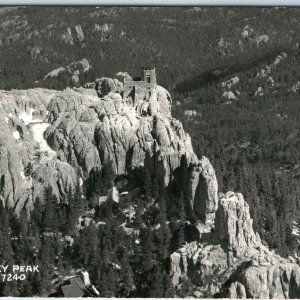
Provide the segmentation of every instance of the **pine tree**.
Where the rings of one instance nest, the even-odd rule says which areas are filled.
[[[136,202],[135,213],[134,224],[137,228],[141,228],[142,224],[143,224],[142,215],[142,209],[141,200],[139,199],[138,198]]]
[[[116,288],[117,276],[116,272],[113,267],[109,267],[107,270],[106,274],[107,282],[108,283],[106,287],[106,297],[114,297],[115,295]]]
[[[59,231],[64,235],[68,234],[70,231],[68,219],[67,209],[67,205],[66,204],[63,204],[59,205],[57,213],[57,222]]]
[[[141,237],[142,251],[143,254],[142,269],[145,272],[150,271],[153,265],[154,255],[154,253],[153,253],[155,248],[153,242],[153,235],[151,229],[149,229],[147,228],[143,233]]]
[[[168,298],[174,298],[175,294],[175,290],[171,282],[169,274],[165,271],[163,271],[163,282],[164,292],[163,297]]]
[[[113,161],[112,160],[108,160],[102,167],[102,174],[101,174],[103,181],[103,185],[102,183],[103,188],[103,192],[102,190],[103,195],[106,195],[109,189],[111,189],[113,186],[113,180],[115,179],[116,175],[116,173]]]
[[[164,197],[160,197],[159,208],[159,221],[160,227],[158,231],[159,239],[158,250],[158,254],[159,260],[163,260],[167,257],[169,252],[170,236],[170,231],[169,227],[167,223],[166,206],[166,201]]]
[[[144,177],[143,175],[144,180],[143,185],[143,191],[145,195],[146,199],[151,198],[152,194],[152,184],[150,176],[148,172],[146,171],[144,171]]]
[[[176,235],[177,245],[177,249],[181,247],[185,242],[184,224],[181,224],[179,230],[178,230]]]
[[[41,231],[43,227],[42,225],[43,221],[44,209],[42,204],[39,198],[36,198],[34,205],[34,207],[31,213],[30,217],[31,225],[36,228],[39,230],[37,231]]]
[[[96,265],[100,258],[100,254],[99,243],[96,225],[91,221],[87,229],[88,237],[89,246],[88,244],[89,256],[89,260],[88,265]]]
[[[0,259],[3,263],[7,262],[5,263],[11,262],[13,257],[13,253],[11,245],[11,240],[9,223],[8,214],[1,201],[0,202],[0,217],[1,221],[0,236]]]
[[[85,208],[85,204],[83,195],[80,184],[80,178],[78,175],[77,178],[75,189],[74,199],[74,203],[72,207],[74,211],[77,216],[81,215],[84,212]]]
[[[121,268],[119,277],[120,279],[119,289],[117,297],[118,296],[125,297],[129,297],[131,292],[134,290],[134,277],[132,269],[129,262],[128,251],[126,247],[124,247],[121,259],[120,260],[120,266]]]
[[[70,234],[76,233],[75,232],[75,226],[77,222],[78,217],[82,215],[84,213],[85,207],[85,203],[81,189],[79,179],[79,177],[77,177],[77,183],[76,181],[75,191],[74,191],[70,188],[69,194],[68,197],[68,208],[67,212],[68,226],[68,230]]]
[[[19,221],[18,243],[15,253],[15,259],[20,263],[25,260],[26,260],[28,255],[29,255],[28,238],[30,233],[29,231],[27,214],[25,210],[22,210],[20,214]]]
[[[149,288],[147,296],[153,298],[160,298],[164,296],[164,288],[163,275],[159,266],[160,265],[155,265],[152,270],[150,274],[148,276],[147,284]]]
[[[183,192],[180,192],[180,194],[178,200],[178,217],[181,222],[187,221],[186,220],[185,203],[185,201],[184,197]]]
[[[45,293],[48,293],[50,289],[51,279],[51,273],[53,254],[53,246],[51,242],[46,239],[43,242],[41,251],[40,256],[40,261],[39,265],[42,266],[40,270],[40,273],[35,273],[36,278],[35,285],[33,288],[33,290],[38,288],[38,294],[41,295]]]
[[[42,227],[44,231],[53,232],[57,232],[58,227],[57,220],[57,208],[58,202],[56,198],[52,193],[52,189],[51,188],[47,188],[45,189],[44,198],[44,210],[43,214]]]
[[[160,195],[160,188],[156,177],[155,176],[153,181],[152,188],[152,196],[155,200],[159,199]]]
[[[88,265],[89,257],[89,246],[88,233],[86,228],[82,230],[81,229],[79,236],[76,240],[76,244],[75,244],[77,252],[77,254],[75,258],[74,256],[75,262],[76,263],[78,263],[78,259],[83,266],[87,266]]]

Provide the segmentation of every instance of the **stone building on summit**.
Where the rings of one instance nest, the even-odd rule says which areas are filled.
[[[143,67],[141,71],[141,77],[139,78],[133,78],[130,76],[125,77],[124,80],[124,91],[131,90],[133,90],[137,88],[144,88],[148,90],[150,90],[155,87],[156,87],[157,82],[156,81],[156,75],[155,68],[153,67],[147,68]]]
[[[132,98],[133,103],[134,103],[141,97],[147,96],[150,97],[151,95],[152,90],[157,86],[156,76],[156,72],[154,67],[143,67],[141,71],[141,77],[137,78],[134,78],[130,76],[124,77],[124,90],[123,94],[125,98]]]

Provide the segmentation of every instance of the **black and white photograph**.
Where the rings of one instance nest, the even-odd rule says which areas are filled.
[[[0,6],[0,297],[185,298],[298,299],[300,295],[300,7],[251,6],[59,6]]]

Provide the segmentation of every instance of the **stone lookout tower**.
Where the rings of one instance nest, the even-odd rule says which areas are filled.
[[[130,76],[128,76],[124,78],[124,95],[131,95],[134,101],[134,99],[136,94],[151,94],[152,89],[154,89],[157,85],[155,68],[153,67],[143,67],[141,70],[141,77],[137,78],[133,78]]]
[[[141,78],[144,83],[147,87],[147,88],[151,88],[155,86],[156,86],[156,74],[155,69],[154,67],[148,68],[143,67],[141,71],[142,74]]]

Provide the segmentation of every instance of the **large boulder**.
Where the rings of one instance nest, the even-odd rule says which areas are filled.
[[[95,88],[99,97],[103,97],[107,95],[111,92],[121,92],[123,89],[123,84],[117,79],[115,79],[103,77],[95,80]]]

